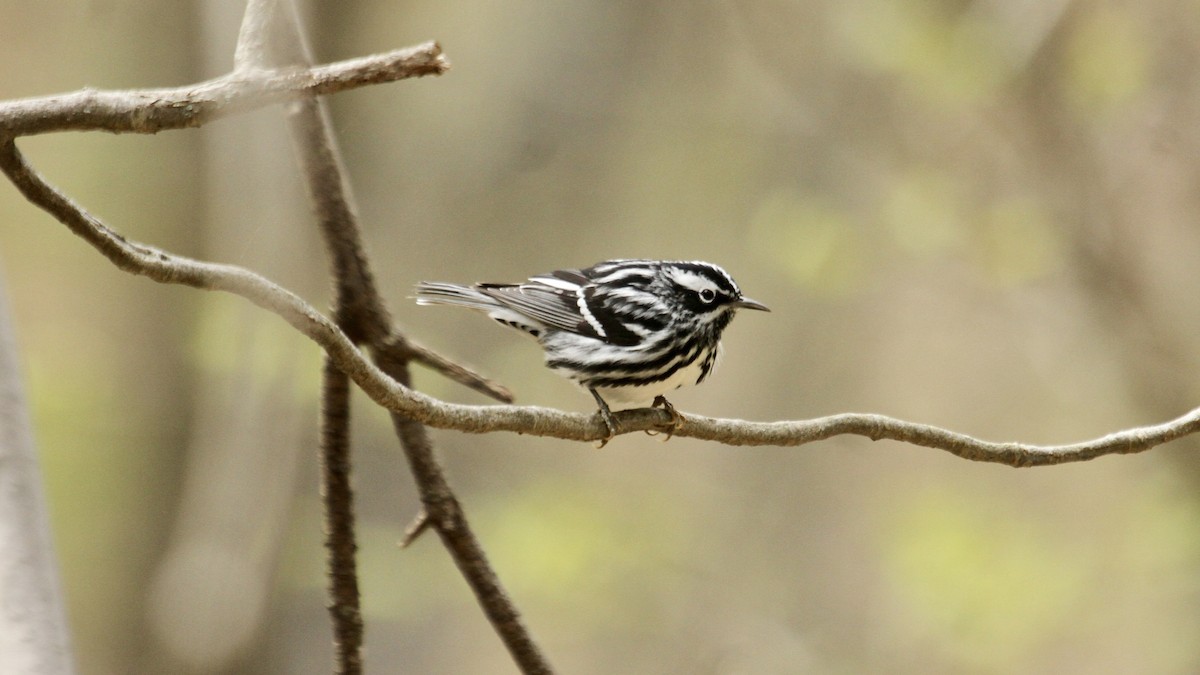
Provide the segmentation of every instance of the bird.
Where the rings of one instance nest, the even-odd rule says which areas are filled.
[[[545,365],[591,392],[608,433],[601,446],[617,434],[617,426],[611,410],[660,405],[671,415],[674,429],[682,423],[682,417],[665,398],[665,394],[682,386],[701,384],[714,370],[720,355],[722,334],[739,309],[770,311],[766,305],[744,296],[734,279],[722,267],[708,262],[635,259],[612,259],[581,269],[561,269],[531,277],[523,283],[477,283],[469,285],[441,282],[419,282],[414,297],[418,305],[452,305],[479,311],[501,324],[532,336],[544,350]]]

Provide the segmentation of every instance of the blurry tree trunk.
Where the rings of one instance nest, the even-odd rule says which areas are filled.
[[[0,283],[0,673],[20,673],[32,675],[55,675],[74,672],[56,558],[54,554],[41,475],[35,450],[28,406],[22,387],[16,346],[6,294]]]
[[[316,444],[304,442],[301,398],[294,395],[302,342],[288,339],[278,320],[247,304],[214,295],[202,299],[208,311],[200,313],[203,361],[195,386],[197,390],[180,506],[167,549],[157,572],[150,602],[152,624],[166,653],[159,658],[199,672],[225,672],[242,667],[237,663],[260,632],[282,540],[286,533],[302,449]],[[263,274],[279,279],[312,251],[296,222],[308,222],[307,204],[297,181],[278,107],[240,117],[237,123],[202,129],[206,216],[203,241],[205,258],[232,261],[252,255]],[[199,9],[203,71],[206,76],[228,72],[245,3],[240,0],[201,3]]]

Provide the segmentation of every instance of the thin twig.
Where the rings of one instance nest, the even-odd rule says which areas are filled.
[[[595,416],[531,406],[471,406],[440,401],[398,383],[372,364],[327,317],[322,315],[295,294],[242,267],[197,261],[123,239],[54,188],[26,164],[14,142],[0,142],[0,168],[26,197],[97,248],[119,268],[158,281],[234,293],[276,314],[319,345],[350,378],[380,406],[433,427],[476,433],[502,431],[579,441],[596,441],[608,435],[603,423]],[[675,435],[739,446],[798,446],[846,434],[864,436],[873,440],[889,439],[942,450],[966,459],[1021,467],[1050,465],[1090,460],[1104,455],[1138,453],[1200,431],[1200,407],[1167,423],[1116,432],[1094,440],[1066,445],[1043,446],[1020,443],[993,443],[932,426],[903,421],[881,415],[849,413],[803,421],[759,422],[705,417],[689,413]],[[670,416],[662,410],[642,409],[616,412],[623,433],[659,429],[671,424]]]
[[[260,69],[237,70],[222,77],[181,87],[115,91],[85,89],[70,93],[0,102],[0,135],[12,137],[63,131],[97,130],[113,133],[156,133],[166,130],[198,127],[216,119],[308,95],[325,95],[363,86],[443,73],[450,67],[436,42],[428,42],[413,47],[308,68]]]
[[[473,390],[504,403],[511,403],[514,399],[513,393],[506,387],[446,357],[431,349],[397,333],[382,344],[373,346],[377,352],[397,352],[393,357],[401,355]]]

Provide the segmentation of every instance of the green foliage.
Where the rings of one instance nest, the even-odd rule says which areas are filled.
[[[906,619],[896,630],[911,631],[913,639],[934,639],[953,661],[971,667],[1015,665],[1046,641],[1077,609],[1086,589],[1088,567],[1081,551],[1053,537],[1050,531],[1019,510],[982,502],[976,495],[944,491],[914,495],[896,511],[884,543],[885,575],[903,608],[898,610]]]
[[[1187,668],[1193,654],[1178,641],[1199,624],[1193,617],[1169,626],[1157,620],[1163,613],[1191,607],[1191,571],[1200,560],[1200,508],[1193,500],[1184,498],[1173,481],[1147,480],[1134,489],[1120,512],[1110,511],[1102,499],[1089,502],[1100,506],[1073,513],[1076,525],[1062,523],[1063,514],[1041,513],[1037,504],[1000,492],[968,492],[948,487],[902,496],[881,532],[883,576],[890,597],[889,627],[894,639],[911,644],[928,644],[940,660],[971,671],[1016,672],[1077,641],[1088,643],[1118,629],[1142,646],[1136,659],[1154,655],[1160,673]]]
[[[918,255],[947,255],[963,250],[967,234],[961,223],[966,209],[962,196],[960,184],[946,173],[929,168],[915,168],[892,177],[882,200],[880,218],[892,240],[899,249]]]
[[[616,625],[639,604],[654,603],[655,599],[635,590],[653,584],[687,555],[696,522],[684,516],[678,504],[649,492],[628,492],[617,496],[596,490],[589,482],[564,479],[538,482],[479,510],[480,531],[487,533],[494,559],[517,594],[537,602],[586,612],[593,622]]]
[[[1140,23],[1140,18],[1130,9],[1107,3],[1094,8],[1085,15],[1068,38],[1063,65],[1063,79],[1070,98],[1080,112],[1086,115],[1110,112],[1112,108],[1128,102],[1147,86],[1147,81],[1152,64],[1149,42]]]
[[[961,12],[957,4],[933,0],[910,2],[899,0],[885,0],[874,3],[847,3],[840,18],[840,26],[850,56],[869,69],[896,75],[917,95],[944,104],[970,104],[991,93],[1008,73],[1004,55],[1002,37],[995,32],[1001,27],[969,13]]]
[[[779,189],[762,200],[754,217],[751,232],[751,245],[770,258],[775,266],[800,286],[810,291],[834,295],[849,293],[857,289],[864,279],[867,250],[860,238],[855,224],[847,214],[820,196]]]
[[[1014,285],[1037,280],[1060,268],[1064,257],[1060,231],[1054,228],[1049,217],[1034,199],[1017,199],[999,200],[988,206],[979,218],[976,250],[982,271],[1001,285]]]

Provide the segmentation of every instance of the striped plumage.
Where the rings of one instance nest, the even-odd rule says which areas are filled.
[[[722,268],[704,261],[610,260],[582,270],[567,269],[536,276],[521,284],[480,283],[468,286],[428,281],[417,285],[417,303],[458,305],[482,311],[498,322],[535,336],[545,351],[546,365],[593,392],[611,429],[606,403],[615,408],[642,406],[681,386],[701,383],[712,371],[719,357],[721,335],[739,308],[766,310],[766,306],[744,297],[736,283]]]

